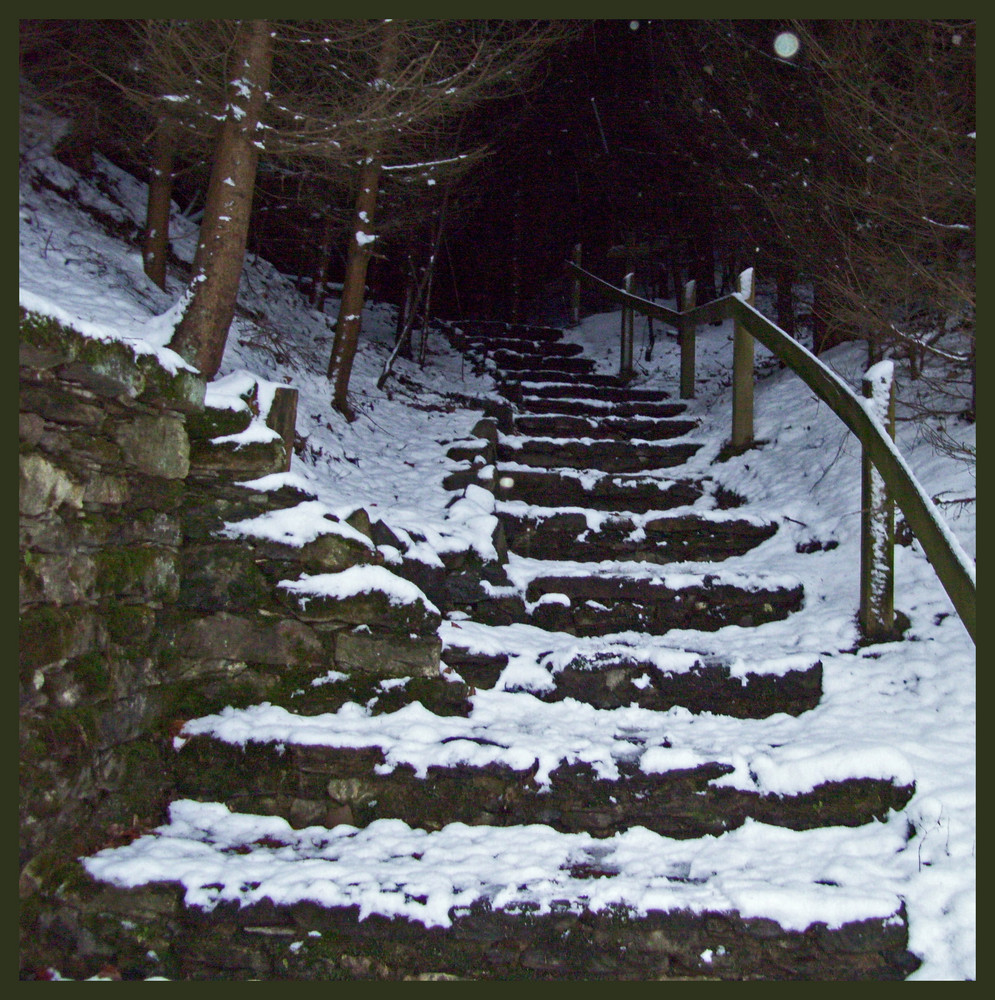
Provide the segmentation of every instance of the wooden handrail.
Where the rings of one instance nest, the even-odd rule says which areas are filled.
[[[738,294],[728,295],[684,312],[675,311],[617,288],[568,261],[568,266],[580,280],[636,311],[672,325],[680,330],[683,324],[695,324],[732,318],[800,377],[819,398],[825,402],[859,440],[884,481],[933,568],[971,638],[976,642],[976,571],[972,562],[945,523],[879,420],[869,412],[868,407],[840,377],[797,341],[774,324]]]

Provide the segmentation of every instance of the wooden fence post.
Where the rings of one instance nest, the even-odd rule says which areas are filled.
[[[577,326],[580,322],[581,300],[581,285],[579,277],[575,275],[572,280],[571,289],[571,299],[570,303],[571,315],[571,322],[572,326]],[[573,249],[573,262],[578,268],[582,266],[582,243],[576,243]]]
[[[732,424],[731,444],[733,448],[744,448],[753,443],[754,357],[754,339],[746,328],[736,322],[733,339]],[[737,281],[737,293],[752,305],[754,301],[754,268],[749,268],[741,273]]]
[[[860,583],[859,624],[865,640],[886,640],[894,637],[894,503],[889,489],[864,448],[862,459]],[[894,379],[893,361],[883,361],[869,368],[862,380],[862,394],[868,401],[866,408],[870,415],[878,420],[893,439],[895,426]]]
[[[696,328],[693,320],[682,315],[680,319],[679,333],[680,355],[680,399],[691,399],[695,398],[695,354]],[[684,285],[679,306],[680,311],[684,313],[694,308],[696,303],[696,281],[690,280]]]
[[[621,344],[619,376],[624,379],[632,378],[633,370],[633,355],[634,311],[630,305],[624,303],[621,318]],[[633,271],[625,275],[624,284],[624,290],[631,294],[633,290],[635,276]]]

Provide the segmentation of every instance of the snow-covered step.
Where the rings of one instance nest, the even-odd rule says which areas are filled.
[[[541,437],[563,437],[659,440],[683,436],[694,430],[699,425],[696,420],[684,418],[638,418],[609,415],[594,417],[570,414],[568,405],[563,407],[563,412],[540,415],[521,415],[516,417],[514,422],[516,433]]]
[[[592,376],[585,378],[559,382],[549,379],[530,380],[523,378],[521,382],[522,391],[524,395],[555,399],[590,399],[611,402],[664,402],[671,399],[671,394],[664,390],[630,387],[619,383],[616,376]]]
[[[590,359],[561,353],[527,354],[520,354],[508,351],[495,351],[487,356],[510,377],[518,379],[520,374],[527,373],[532,378],[536,372],[552,372],[569,375],[574,374],[584,375],[592,372],[596,363]]]
[[[286,472],[243,482],[222,483],[214,474],[204,477],[188,476],[181,506],[184,528],[184,538],[191,540],[208,540],[224,527],[225,522],[245,520],[270,512],[291,508],[316,499],[314,492],[301,477]]]
[[[530,413],[568,414],[601,417],[605,416],[661,418],[678,416],[686,410],[685,405],[672,402],[648,401],[622,401],[569,397],[545,397],[523,393],[519,402],[520,409]]]
[[[562,342],[553,342],[514,340],[486,340],[479,343],[477,350],[485,353],[501,366],[507,358],[512,368],[524,359],[547,359],[576,357],[584,353],[581,345]]]
[[[443,643],[442,659],[471,689],[524,690],[547,702],[569,698],[605,709],[631,705],[663,712],[677,706],[695,713],[707,712],[741,718],[763,718],[779,713],[798,715],[815,707],[821,698],[823,666],[817,655],[798,653],[753,662],[738,656],[708,654],[670,645],[649,635],[626,641],[597,637],[579,638],[521,623],[495,627],[461,618],[442,622],[439,633]]]
[[[851,831],[839,828],[797,832],[750,822],[725,835],[681,842],[638,828],[607,840],[531,826],[500,828],[452,824],[431,832],[386,819],[361,830],[345,825],[294,830],[280,818],[230,812],[223,805],[180,800],[171,804],[169,823],[125,846],[102,851],[82,862],[88,874],[64,893],[63,906],[101,917],[95,946],[113,952],[120,967],[175,978],[200,978],[223,968],[230,979],[513,979],[698,980],[805,979],[814,980],[903,979],[919,965],[908,949],[908,924],[899,886],[914,862],[900,818]]]
[[[635,440],[625,441],[609,441],[593,438],[574,438],[532,437],[517,435],[500,435],[496,451],[499,462],[508,462],[540,468],[566,468],[597,469],[610,472],[627,473],[672,467],[683,464],[701,448],[700,443],[682,442],[663,445],[655,442]]]
[[[573,506],[588,509],[642,513],[692,505],[708,505],[704,509],[726,509],[740,505],[742,500],[727,490],[721,489],[711,480],[675,479],[660,475],[610,473],[594,469],[539,469],[518,463],[504,462],[495,489],[496,496],[501,499],[549,507]]]
[[[544,702],[524,692],[477,692],[470,716],[436,716],[417,702],[377,716],[359,704],[346,704],[335,713],[303,717],[267,703],[188,720],[175,742],[174,782],[180,796],[221,801],[239,811],[275,813],[297,824],[344,822],[361,826],[390,817],[431,830],[453,822],[499,826],[541,823],[563,831],[609,836],[637,825],[674,838],[693,838],[737,828],[749,818],[793,829],[862,825],[903,807],[914,792],[911,765],[903,754],[865,738],[859,750],[812,738],[808,744],[791,738],[799,720],[757,720],[751,730],[746,721],[694,715],[678,708],[667,714],[634,707],[603,711],[575,701]],[[785,742],[761,740],[766,730]]]
[[[729,626],[749,628],[787,617],[801,608],[804,592],[798,578],[785,574],[722,571],[712,572],[699,568],[674,568],[634,562],[575,562],[532,559],[511,554],[506,569],[510,586],[489,588],[490,601],[474,605],[473,618],[488,624],[507,624],[515,601],[520,601],[530,623],[546,630],[580,636],[602,636],[630,632],[661,636],[674,629],[710,632]]]
[[[607,561],[618,560],[664,563],[711,560],[720,561],[749,551],[776,533],[778,524],[752,515],[744,516],[724,511],[629,514],[613,513],[574,507],[546,507],[503,501],[496,504],[496,513],[503,527],[509,549],[520,555],[559,560]]]
[[[551,344],[562,340],[564,333],[562,329],[522,324],[516,324],[500,321],[478,320],[460,320],[453,334],[453,339],[460,343],[468,341],[472,342],[519,341],[538,341]]]
[[[550,358],[541,360],[536,359],[535,363],[527,367],[515,368],[506,368],[493,363],[487,365],[493,368],[493,373],[503,386],[501,390],[505,395],[518,394],[518,385],[522,380],[560,382],[576,377],[585,378],[596,378],[592,373],[595,362],[582,358]]]

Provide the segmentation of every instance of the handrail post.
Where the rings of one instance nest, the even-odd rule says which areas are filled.
[[[894,502],[887,484],[873,464],[866,447],[862,453],[861,508],[860,593],[859,624],[865,640],[886,640],[894,637]],[[892,361],[885,361],[871,367],[862,378],[862,394],[868,401],[866,408],[885,428],[890,437],[895,438],[894,370]]]
[[[624,304],[621,316],[621,344],[619,376],[624,379],[631,379],[633,372],[633,350],[634,312],[630,304]],[[624,290],[631,294],[633,289],[635,274],[631,272],[624,277]]]
[[[680,366],[680,399],[691,399],[695,398],[695,375],[696,325],[692,319],[682,315],[679,322]],[[694,309],[696,302],[696,281],[690,280],[683,287],[679,308],[682,313]]]
[[[571,326],[577,326],[580,322],[581,300],[581,284],[579,276],[575,274],[572,280],[571,287],[571,301],[570,305],[571,313]],[[573,262],[579,269],[582,265],[582,243],[576,243],[573,249]]]
[[[732,408],[732,423],[731,444],[733,448],[745,448],[753,443],[754,364],[754,339],[746,328],[737,322],[734,326],[733,345]],[[748,268],[740,274],[737,281],[737,293],[745,298],[751,306],[754,301],[754,268]]]

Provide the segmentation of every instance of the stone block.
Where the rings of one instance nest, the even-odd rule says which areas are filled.
[[[169,479],[183,479],[190,469],[190,445],[182,419],[169,415],[137,415],[132,419],[114,427],[114,437],[122,450],[124,461],[144,474]]]
[[[191,659],[208,659],[252,662],[281,666],[319,666],[325,663],[325,652],[319,639],[308,626],[296,620],[265,617],[251,618],[220,612],[212,616],[183,622],[178,628],[172,646],[174,652]]]
[[[230,543],[195,545],[185,547],[182,554],[182,577],[179,598],[180,606],[207,611],[236,611],[269,605],[271,587],[253,558],[253,553],[247,547]]]
[[[82,337],[75,332],[64,327],[51,317],[29,311],[21,306],[19,310],[20,365],[40,369],[47,369],[70,361],[76,356]]]
[[[19,598],[21,606],[42,603],[58,606],[82,603],[94,596],[94,588],[97,576],[97,565],[93,556],[80,554],[48,554],[27,552],[22,555],[19,582]]]
[[[84,488],[83,500],[84,504],[95,504],[113,506],[119,506],[127,503],[131,495],[127,478],[122,476],[104,475],[89,480]]]
[[[441,614],[429,608],[422,599],[404,603],[393,603],[389,594],[373,590],[342,597],[289,592],[281,587],[278,591],[281,600],[303,621],[334,623],[345,625],[369,625],[404,636],[414,633],[421,635],[434,634],[441,623]]]
[[[23,443],[32,447],[37,446],[45,430],[45,423],[42,417],[36,414],[22,411],[19,415],[19,440]]]
[[[281,438],[267,442],[255,442],[240,446],[235,442],[216,443],[208,441],[193,441],[190,458],[191,464],[196,470],[222,473],[245,478],[257,478],[267,475],[287,471],[288,455],[285,443]]]
[[[364,626],[354,629],[337,633],[335,644],[335,661],[337,668],[348,673],[363,673],[383,677],[414,676],[434,677],[439,675],[440,669],[441,640],[436,636],[407,637],[387,632],[375,632]]]
[[[373,555],[371,548],[360,540],[333,531],[329,531],[298,547],[271,540],[250,538],[251,546],[257,557],[278,562],[289,562],[311,573],[329,573],[340,572],[353,566],[370,562]]]
[[[79,384],[99,395],[111,397],[123,396],[133,398],[143,392],[146,386],[146,379],[135,363],[135,352],[127,345],[119,341],[104,342],[82,337],[74,359],[56,369],[60,377]]]
[[[198,373],[191,370],[181,368],[174,372],[164,368],[154,356],[149,354],[140,354],[135,363],[145,378],[145,388],[139,395],[140,400],[162,407],[190,414],[196,413],[203,408],[207,381]]]
[[[22,385],[19,398],[20,410],[32,412],[51,422],[63,425],[77,425],[91,428],[100,426],[105,417],[105,410],[94,402],[93,394],[82,390],[70,391],[63,382],[49,385],[26,386]]]
[[[38,516],[65,503],[76,509],[82,506],[85,489],[84,484],[76,477],[38,452],[30,452],[19,456],[19,504],[21,513],[28,516]]]
[[[298,390],[287,387],[278,387],[275,391],[265,422],[267,426],[276,431],[282,438],[285,450],[285,465],[281,471],[289,471],[294,448],[296,425],[296,416],[298,401]]]

